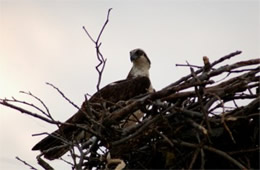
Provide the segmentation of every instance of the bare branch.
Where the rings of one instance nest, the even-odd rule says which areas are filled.
[[[38,170],[37,169],[25,161],[21,159],[17,156],[16,155],[16,159],[24,164],[29,167],[30,167],[30,169],[34,170]]]
[[[99,62],[97,66],[95,67],[98,73],[98,81],[96,87],[98,92],[99,90],[103,72],[105,67],[106,61],[106,60],[103,56],[100,50],[100,47],[102,43],[101,44],[100,39],[105,28],[109,21],[109,19],[110,13],[112,9],[111,7],[108,11],[106,20],[100,31],[98,36],[96,40],[95,41],[84,26],[83,27],[83,28],[85,32],[90,39],[95,45],[97,58]]]
[[[52,84],[47,82],[46,83],[46,84],[52,87],[59,92],[59,94],[73,106],[77,109],[80,109],[80,107],[75,104],[74,105],[74,101],[73,103],[69,98],[67,98],[63,92],[58,88]]]
[[[44,113],[46,112],[41,111],[41,112],[52,119],[53,119],[50,113],[49,109],[45,103],[38,97],[34,95],[30,92],[28,92],[20,91],[20,93],[26,94],[34,98],[40,102],[45,109],[47,114]]]
[[[109,8],[107,15],[107,18],[100,32],[96,41],[98,43],[103,32],[105,28],[109,21],[109,16],[112,9],[113,8]]]
[[[28,114],[29,115],[40,119],[46,122],[53,124],[53,120],[49,119],[38,114],[32,112],[25,109],[9,103],[4,99],[3,101],[1,98],[0,103],[1,104],[10,108],[18,111],[22,113]]]

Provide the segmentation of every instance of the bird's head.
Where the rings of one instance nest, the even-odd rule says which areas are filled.
[[[141,49],[137,48],[139,49],[135,49],[131,51],[130,52],[130,59],[132,63],[133,61],[133,65],[137,67],[148,68],[149,70],[151,63],[145,52]]]
[[[128,73],[128,78],[131,78],[139,76],[145,76],[149,77],[149,71],[151,63],[145,52],[141,49],[137,48],[139,49],[135,49],[131,51],[130,52],[130,59],[133,64],[133,66],[129,74]]]

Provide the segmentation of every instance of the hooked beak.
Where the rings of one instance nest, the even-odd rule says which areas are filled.
[[[139,57],[131,52],[130,53],[130,58],[131,62],[132,62],[138,58]]]

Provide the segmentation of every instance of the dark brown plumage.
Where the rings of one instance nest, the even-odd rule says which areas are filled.
[[[112,103],[116,103],[119,101],[125,101],[130,99],[138,95],[146,93],[150,85],[150,80],[146,77],[135,77],[137,78],[123,80],[106,86],[96,93],[90,98],[89,103],[94,110],[98,110],[98,104],[102,103],[105,101],[110,101],[105,103],[108,107]],[[45,150],[66,144],[61,140],[57,139],[57,137],[61,137],[61,135],[68,140],[72,140],[73,138],[77,136],[81,133],[82,129],[72,126],[66,125],[62,125],[59,130],[54,132],[35,145],[31,150],[39,150],[42,152]],[[45,158],[52,160],[58,158],[67,152],[70,148],[65,146],[60,148],[54,149],[44,154]],[[82,111],[78,111],[78,112],[71,117],[71,118],[66,121],[68,123],[79,123],[77,124],[89,123],[86,118]],[[86,105],[85,101],[82,105],[81,109],[85,111]],[[115,93],[117,95],[111,95]]]
[[[97,112],[99,117],[95,117],[98,121],[104,104],[107,108],[120,101],[126,101],[141,94],[147,93],[151,87],[151,83],[149,77],[150,61],[144,52],[139,49],[135,50],[131,51],[130,55],[133,66],[129,74],[127,79],[118,81],[110,84],[106,86],[101,89],[90,98],[88,102],[91,107],[91,109]],[[69,145],[66,145],[66,142],[61,139],[66,139],[66,141],[70,141],[74,139],[81,140],[81,138],[87,139],[91,137],[90,134],[86,134],[82,135],[83,130],[74,126],[66,125],[62,124],[60,128],[48,136],[43,139],[32,148],[32,150],[39,150],[43,153],[44,157],[50,160],[56,159],[60,157],[66,153],[69,149]],[[83,103],[80,110],[65,122],[67,123],[76,124],[74,123],[86,125],[90,123],[88,119],[86,118],[85,113],[87,113],[86,108],[86,102]]]

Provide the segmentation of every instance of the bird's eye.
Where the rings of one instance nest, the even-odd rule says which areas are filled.
[[[137,57],[138,56],[141,56],[142,55],[142,51],[138,49],[136,52]]]

